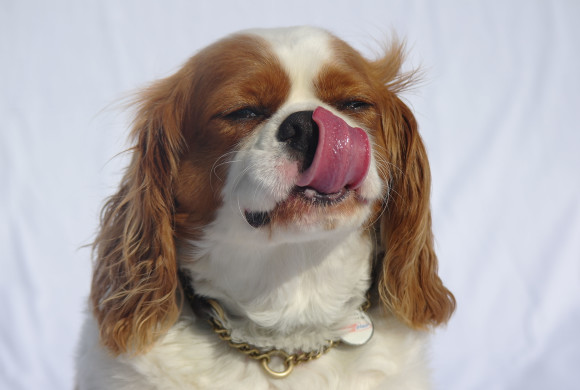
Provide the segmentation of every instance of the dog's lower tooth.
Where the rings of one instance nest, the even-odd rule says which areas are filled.
[[[316,191],[311,189],[307,189],[304,191],[304,195],[308,198],[314,198],[316,195]]]

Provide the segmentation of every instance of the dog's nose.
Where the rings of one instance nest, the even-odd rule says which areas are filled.
[[[298,160],[303,162],[302,167],[303,171],[307,169],[312,163],[317,148],[319,135],[319,130],[318,126],[312,117],[314,111],[299,111],[291,114],[283,121],[278,130],[277,136],[277,140],[287,144],[292,152]]]

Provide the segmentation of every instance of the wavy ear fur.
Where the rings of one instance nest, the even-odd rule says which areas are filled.
[[[138,110],[134,124],[132,135],[135,145],[132,150],[132,159],[117,193],[108,200],[102,212],[100,231],[94,243],[94,269],[91,292],[91,298],[94,314],[99,324],[101,342],[114,353],[138,353],[146,350],[159,334],[175,323],[179,311],[176,295],[178,285],[174,235],[173,182],[177,172],[179,156],[183,144],[181,130],[186,97],[178,82],[181,76],[173,76],[155,84],[141,94],[137,101]]]
[[[395,86],[387,87],[382,116],[382,133],[377,134],[378,145],[385,153],[386,163],[383,169],[388,187],[388,194],[384,204],[385,210],[376,227],[379,238],[380,254],[375,265],[375,284],[378,290],[381,303],[409,325],[420,330],[444,323],[448,320],[455,308],[455,298],[443,285],[437,273],[437,258],[434,251],[430,207],[430,189],[431,181],[429,164],[424,146],[417,129],[417,123],[411,111],[395,94],[409,83],[409,76],[404,76],[395,80]],[[385,73],[392,80],[402,61],[402,46],[397,46],[380,62],[381,66],[389,65],[390,70]]]

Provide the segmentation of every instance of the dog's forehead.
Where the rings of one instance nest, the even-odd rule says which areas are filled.
[[[248,34],[258,36],[268,42],[270,49],[277,58],[291,81],[293,95],[310,90],[313,82],[319,74],[324,65],[330,63],[333,56],[332,43],[335,38],[328,31],[318,28],[304,26],[306,27],[294,27],[270,29],[257,29],[245,31]]]

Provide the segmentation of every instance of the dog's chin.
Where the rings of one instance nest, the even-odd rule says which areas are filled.
[[[277,203],[273,209],[268,211],[258,210],[245,210],[244,216],[249,225],[256,229],[267,228],[271,230],[278,228],[289,229],[314,230],[318,229],[327,231],[337,229],[346,224],[352,223],[357,214],[364,214],[365,209],[369,209],[369,202],[360,197],[357,191],[345,188],[333,193],[322,193],[310,187],[295,187],[283,201]]]

